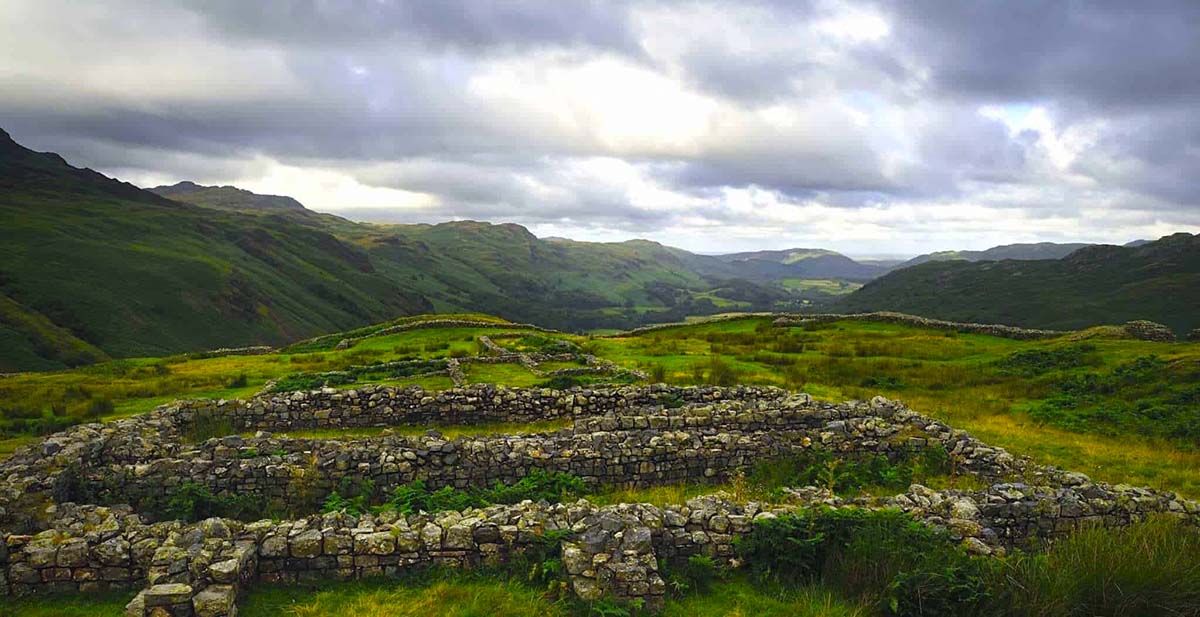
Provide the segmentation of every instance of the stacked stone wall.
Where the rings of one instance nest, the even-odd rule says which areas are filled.
[[[1200,505],[1169,492],[1094,482],[1084,475],[1033,464],[885,399],[832,404],[770,388],[685,388],[651,387],[563,391],[473,387],[433,395],[417,389],[369,388],[274,395],[247,401],[180,402],[135,418],[70,428],[0,463],[0,514],[8,531],[0,559],[0,592],[15,595],[49,592],[142,589],[127,611],[129,615],[232,617],[239,593],[256,581],[299,582],[395,575],[433,565],[467,568],[517,559],[556,537],[571,590],[585,600],[607,596],[661,607],[665,586],[657,564],[701,553],[733,566],[735,540],[751,531],[755,520],[783,515],[804,506],[899,508],[927,524],[943,528],[974,552],[990,554],[1037,539],[1056,539],[1086,525],[1120,527],[1159,513],[1200,521]],[[196,524],[153,520],[122,503],[149,504],[190,481],[220,494],[258,496],[301,511],[344,479],[372,480],[380,490],[420,478],[432,485],[464,488],[516,481],[535,469],[568,472],[596,485],[640,486],[723,479],[756,463],[818,448],[843,455],[874,454],[896,457],[937,445],[948,451],[959,470],[989,483],[979,491],[936,491],[917,485],[894,497],[842,499],[814,487],[796,487],[789,505],[764,506],[711,495],[676,506],[525,503],[434,514],[318,515],[283,522],[210,519]],[[547,433],[446,439],[434,430],[421,437],[384,436],[349,440],[283,439],[265,431],[367,425],[392,426],[536,421],[571,417],[572,427]],[[189,444],[197,416],[223,417],[238,427],[264,430],[254,437],[230,435]]]

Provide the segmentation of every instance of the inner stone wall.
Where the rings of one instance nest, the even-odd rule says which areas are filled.
[[[507,561],[532,549],[547,532],[562,533],[560,547],[571,590],[585,600],[606,596],[660,607],[665,587],[657,563],[703,553],[730,564],[734,539],[751,531],[753,521],[812,505],[898,508],[931,525],[945,528],[972,551],[987,554],[1036,538],[1058,538],[1084,525],[1124,526],[1158,512],[1200,521],[1200,505],[1169,492],[1092,482],[1084,475],[1035,464],[885,399],[834,404],[771,388],[678,388],[659,386],[564,391],[474,387],[431,394],[418,389],[375,388],[269,396],[246,401],[197,401],[172,404],[145,415],[109,423],[75,426],[0,462],[0,520],[7,531],[0,559],[0,592],[10,594],[143,588],[127,613],[133,617],[163,616],[233,617],[239,592],[256,581],[295,582],[392,575],[431,565],[466,567]],[[769,507],[709,496],[675,506],[526,503],[435,514],[328,515],[251,523],[214,519],[195,524],[156,522],[131,508],[161,500],[186,481],[201,484],[220,494],[255,495],[292,509],[310,508],[343,478],[372,479],[380,490],[421,478],[434,486],[468,487],[516,481],[534,469],[569,472],[595,484],[640,486],[724,478],[757,462],[818,448],[844,455],[868,453],[896,457],[935,445],[947,449],[960,472],[976,475],[991,485],[980,491],[934,491],[916,484],[897,497],[841,499],[813,487],[795,489],[790,505]],[[446,439],[435,431],[420,437],[383,436],[340,441],[231,435],[188,443],[198,418],[225,420],[242,430],[526,422],[570,417],[573,427],[549,433]]]
[[[741,387],[733,388],[691,388],[653,387],[561,391],[548,389],[519,389],[480,385],[432,393],[417,387],[368,386],[349,390],[327,389],[268,395],[245,401],[191,401],[176,405],[181,422],[191,422],[190,414],[205,413],[227,416],[238,430],[284,431],[310,429],[432,425],[466,425],[490,423],[523,423],[608,413],[623,408],[653,405],[677,405],[725,400],[776,399],[786,395],[785,391],[772,388]]]

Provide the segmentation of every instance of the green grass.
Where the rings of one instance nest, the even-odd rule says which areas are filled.
[[[974,433],[983,440],[1046,463],[1081,471],[1103,480],[1173,489],[1192,496],[1200,495],[1200,453],[1193,438],[1170,433],[1171,424],[1144,421],[1137,412],[1146,405],[1183,396],[1200,381],[1200,343],[1165,344],[1097,337],[1086,342],[1094,347],[1085,363],[1065,368],[1053,368],[1031,377],[1011,370],[1010,355],[1032,351],[1055,352],[1080,346],[1073,336],[1041,341],[1022,341],[978,335],[948,333],[890,324],[842,322],[816,328],[770,328],[766,319],[747,319],[682,327],[636,336],[593,339],[587,343],[602,357],[652,373],[660,366],[666,382],[683,385],[709,382],[712,355],[720,356],[741,383],[779,386],[829,399],[869,398],[878,394],[906,402],[914,409]],[[1029,409],[1059,394],[1059,382],[1090,373],[1108,374],[1151,354],[1165,361],[1164,370],[1140,376],[1143,382],[1087,399],[1078,411],[1087,421],[1054,422],[1054,418],[1032,416]],[[1175,413],[1197,418],[1197,406],[1175,406]]]
[[[861,283],[829,279],[807,279],[787,278],[779,281],[784,288],[792,292],[829,295],[841,295],[850,293],[862,287]]]
[[[241,604],[239,615],[246,617],[311,617],[331,615],[358,615],[362,617],[423,617],[427,615],[539,617],[578,617],[599,615],[587,606],[549,599],[545,594],[515,581],[467,575],[441,575],[427,582],[419,579],[406,582],[380,580],[326,584],[318,587],[294,586],[256,586]],[[856,617],[867,614],[859,607],[838,599],[833,593],[817,587],[793,589],[753,582],[742,576],[715,583],[707,592],[669,599],[663,613],[665,617],[728,617],[739,616]]]
[[[1184,397],[1200,381],[1200,343],[1165,344],[1113,338],[1102,330],[1057,339],[1025,341],[864,322],[841,322],[814,328],[773,328],[765,318],[751,318],[695,324],[634,336],[608,338],[556,335],[621,366],[653,372],[659,366],[665,382],[687,386],[722,379],[741,383],[779,386],[834,400],[882,395],[901,400],[921,412],[967,430],[986,441],[1043,462],[1081,471],[1098,479],[1175,490],[1192,497],[1200,496],[1200,453],[1195,440],[1171,434],[1200,414]],[[78,369],[0,378],[0,409],[5,417],[51,417],[66,421],[81,419],[96,399],[112,401],[114,417],[147,411],[177,398],[249,396],[270,379],[401,359],[443,357],[475,348],[477,336],[511,330],[478,328],[422,329],[365,339],[350,349],[201,359],[180,357],[121,360]],[[1163,363],[1115,391],[1086,392],[1064,418],[1035,411],[1063,394],[1063,385],[1088,374],[1114,375],[1123,367],[1153,354]],[[545,382],[517,364],[463,366],[470,382],[538,386]],[[386,380],[382,383],[442,389],[452,386],[447,377]],[[13,430],[0,449],[25,442],[31,431]],[[1172,423],[1155,421],[1141,411],[1174,413]],[[244,374],[246,386],[228,387]],[[713,375],[714,356],[723,375]],[[582,383],[604,382],[583,377]]]
[[[522,365],[513,363],[495,364],[472,363],[464,366],[464,371],[468,384],[483,383],[502,384],[521,387],[531,387],[539,384],[542,378],[535,375]]]
[[[0,617],[123,617],[125,605],[132,599],[134,592],[114,592],[110,593],[76,594],[56,594],[52,596],[36,596],[20,599],[0,599]]]
[[[1005,591],[997,594],[1015,614],[1052,617],[1076,615],[1112,616],[1135,615],[1167,615],[1190,616],[1200,615],[1200,529],[1169,517],[1160,516],[1123,530],[1087,529],[1051,546],[1044,554],[1034,556],[1019,554],[1001,561],[996,567],[994,584]]]
[[[716,583],[704,593],[688,594],[683,597],[669,601],[663,612],[663,617],[863,617],[869,614],[865,608],[840,598],[833,592],[818,586],[791,588],[751,580],[746,577],[733,577]]]
[[[442,615],[456,617],[564,617],[568,614],[564,608],[526,586],[511,581],[465,580],[439,580],[424,584],[403,585],[387,581],[370,581],[333,584],[317,590],[303,586],[255,586],[241,604],[239,615],[245,617],[320,617],[334,615],[354,615],[360,617],[423,617],[431,615]]]

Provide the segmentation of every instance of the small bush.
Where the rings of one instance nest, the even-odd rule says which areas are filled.
[[[1088,343],[1056,349],[1032,349],[1013,352],[997,362],[1001,373],[1025,376],[1037,376],[1053,370],[1064,370],[1090,365],[1095,366],[1099,361],[1095,345]]]
[[[541,382],[540,386],[546,388],[561,390],[565,390],[581,386],[582,382],[577,377],[566,375],[561,375],[552,377]]]
[[[756,522],[751,532],[734,543],[738,553],[758,577],[794,584],[808,584],[820,581],[840,589],[847,595],[882,605],[887,614],[896,616],[975,615],[987,610],[992,598],[980,563],[968,556],[941,531],[928,527],[897,511],[873,511],[854,508],[836,510],[814,509]]]
[[[111,415],[114,411],[114,403],[109,399],[105,398],[103,399],[93,399],[89,401],[84,413],[84,417],[90,419],[96,419]]]
[[[553,473],[542,470],[534,470],[529,474],[510,486],[498,482],[491,488],[481,492],[480,497],[485,501],[492,503],[513,504],[524,500],[558,502],[583,495],[587,489],[586,483],[579,477],[569,474],[558,472]]]
[[[189,482],[184,484],[167,499],[163,512],[168,518],[194,522],[213,517],[233,518],[240,520],[254,520],[263,516],[265,509],[262,500],[252,495],[214,495],[207,486]]]
[[[232,389],[237,388],[245,388],[248,384],[248,379],[246,373],[241,373],[225,383],[226,388]]]
[[[713,558],[705,555],[691,555],[684,562],[661,569],[665,571],[667,581],[673,591],[677,593],[705,593],[712,587],[713,583],[720,579],[724,573]]]

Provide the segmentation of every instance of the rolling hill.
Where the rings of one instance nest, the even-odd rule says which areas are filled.
[[[263,342],[281,342],[311,333],[361,324],[369,320],[429,309],[429,301],[376,273],[365,251],[323,231],[291,222],[287,217],[259,216],[200,207],[170,200],[88,170],[72,168],[56,155],[30,152],[0,133],[0,287],[4,299],[0,333],[8,344],[0,354],[0,371],[84,364],[102,353],[121,357]]]
[[[650,242],[597,243],[541,240],[519,226],[462,221],[432,225],[367,225],[308,210],[291,198],[259,195],[231,187],[207,187],[185,183],[149,191],[68,164],[59,155],[29,151],[0,131],[0,313],[0,371],[61,368],[113,357],[158,355],[216,347],[277,343],[416,313],[432,311],[484,311],[561,328],[621,327],[773,301],[787,295],[741,279],[721,261]]]
[[[1059,259],[1066,257],[1078,249],[1095,245],[1084,243],[1056,243],[1045,242],[1041,243],[1012,244],[993,247],[980,251],[942,251],[920,255],[902,263],[896,268],[904,268],[932,261],[943,261],[956,260],[971,261],[1028,260]]]
[[[1094,245],[1079,249],[1062,259],[982,261],[934,261],[891,272],[838,301],[836,308],[848,311],[894,310],[949,320],[1000,323],[1039,328],[1070,329],[1145,318],[1166,324],[1180,334],[1200,325],[1200,236],[1180,233],[1135,246]]]
[[[716,256],[718,260],[730,266],[738,275],[757,280],[800,279],[831,279],[860,282],[873,279],[887,272],[888,268],[877,265],[861,263],[832,250],[796,248],[792,249],[736,253]]]
[[[260,195],[234,187],[210,187],[187,182],[146,190],[69,164],[56,154],[28,151],[0,130],[0,349],[0,372],[62,368],[105,359],[283,342],[423,312],[484,312],[564,330],[630,327],[725,311],[803,309],[808,301],[825,302],[889,271],[887,265],[863,263],[824,249],[795,249],[714,256],[700,255],[646,240],[602,243],[536,237],[520,225],[459,221],[430,225],[366,225],[308,209],[291,197]],[[847,308],[884,308],[942,317],[1062,328],[1146,316],[1183,329],[1191,319],[1167,315],[1190,290],[1171,287],[1180,276],[1159,277],[1157,272],[1183,266],[1103,261],[1102,273],[1078,274],[1075,256],[1109,255],[1110,251],[1152,252],[1146,247],[1089,247],[1062,261],[934,262],[892,272],[844,300]],[[1125,276],[1127,268],[1140,268],[1113,298],[1091,297]],[[1059,304],[1088,300],[1074,309],[1054,308],[1053,292],[1075,294]],[[1151,293],[1162,311],[1141,311],[1139,293]],[[979,258],[1013,254],[1010,246],[979,252]]]

